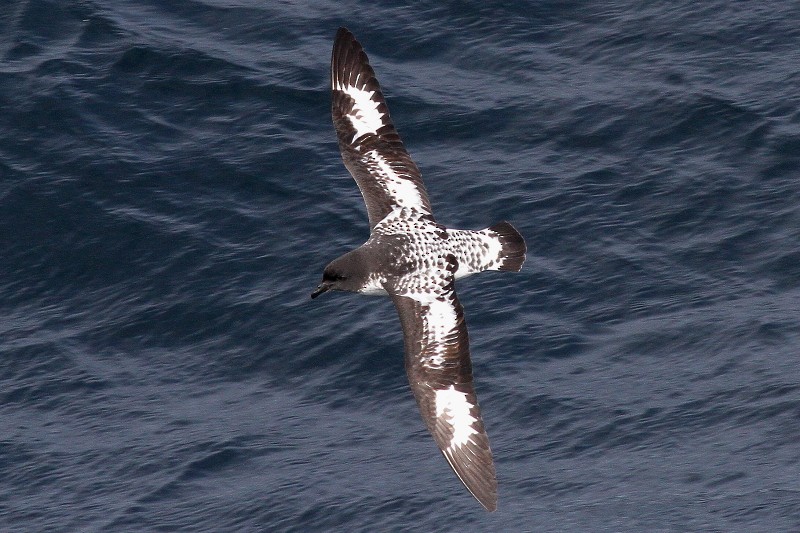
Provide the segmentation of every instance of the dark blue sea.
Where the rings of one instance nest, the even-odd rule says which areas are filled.
[[[203,0],[4,1],[0,16],[0,532],[787,532],[800,531],[800,3],[787,1],[450,2]],[[438,221],[450,227],[477,229],[508,219],[525,235],[530,253],[521,273],[490,272],[457,283],[470,331],[476,385],[499,474],[499,509],[490,515],[465,491],[427,434],[406,381],[399,321],[391,300],[340,293],[309,299],[327,262],[367,240],[369,229],[360,192],[342,164],[330,118],[329,59],[337,27],[352,29],[367,50],[406,146],[422,170]]]

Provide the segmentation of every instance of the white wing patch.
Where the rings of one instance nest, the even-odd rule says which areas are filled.
[[[368,133],[376,134],[377,130],[381,128],[384,124],[384,113],[378,112],[379,101],[372,100],[376,91],[370,91],[347,85],[337,81],[334,85],[334,89],[344,92],[354,100],[353,110],[347,116],[353,127],[356,131],[353,138],[350,142],[352,143],[360,137]]]
[[[423,318],[428,340],[429,338],[435,341],[428,346],[433,349],[433,353],[427,354],[423,362],[424,365],[432,369],[441,368],[445,360],[444,355],[444,351],[446,347],[446,339],[457,328],[457,316],[456,311],[451,302],[434,299],[425,305]],[[421,295],[416,294],[409,296],[419,301],[422,301]]]
[[[427,212],[424,203],[417,186],[414,182],[399,175],[394,170],[377,150],[372,150],[365,154],[371,173],[378,178],[381,185],[397,206],[402,207],[414,207]]]
[[[478,420],[471,415],[471,410],[474,406],[467,400],[467,394],[457,391],[452,384],[449,388],[435,391],[435,397],[436,417],[445,419],[453,428],[453,433],[449,448],[465,446],[470,441],[472,436],[479,433],[472,426]]]

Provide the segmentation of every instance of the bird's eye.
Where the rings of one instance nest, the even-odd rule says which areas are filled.
[[[345,279],[345,277],[337,273],[326,273],[328,272],[324,273],[324,279],[327,281],[339,281]]]

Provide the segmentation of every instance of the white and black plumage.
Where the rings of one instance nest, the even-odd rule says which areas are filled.
[[[496,510],[497,485],[492,455],[473,386],[468,337],[463,311],[454,288],[455,279],[486,270],[519,271],[525,258],[526,248],[523,238],[509,223],[503,222],[481,231],[447,229],[434,220],[430,203],[419,170],[407,152],[392,122],[377,79],[360,44],[346,28],[340,28],[336,36],[331,59],[332,115],[344,163],[358,185],[366,204],[371,232],[365,244],[333,261],[325,268],[322,282],[312,294],[312,298],[331,289],[371,294],[388,294],[396,306],[404,334],[405,364],[409,380],[424,421],[451,467],[477,500],[489,511]]]

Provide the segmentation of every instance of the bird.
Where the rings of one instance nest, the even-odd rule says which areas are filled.
[[[450,229],[436,222],[420,171],[408,153],[390,117],[389,110],[374,71],[362,46],[348,29],[341,27],[336,34],[331,59],[332,118],[344,164],[358,185],[366,206],[371,235],[365,243],[330,262],[324,269],[321,282],[311,294],[313,299],[330,290],[389,296],[395,305],[403,331],[406,373],[424,423],[455,474],[480,504],[489,512],[497,509],[497,479],[492,453],[474,388],[468,333],[463,309],[455,290],[455,280],[486,270],[520,272],[527,251],[524,239],[509,222],[501,222],[479,231]]]

